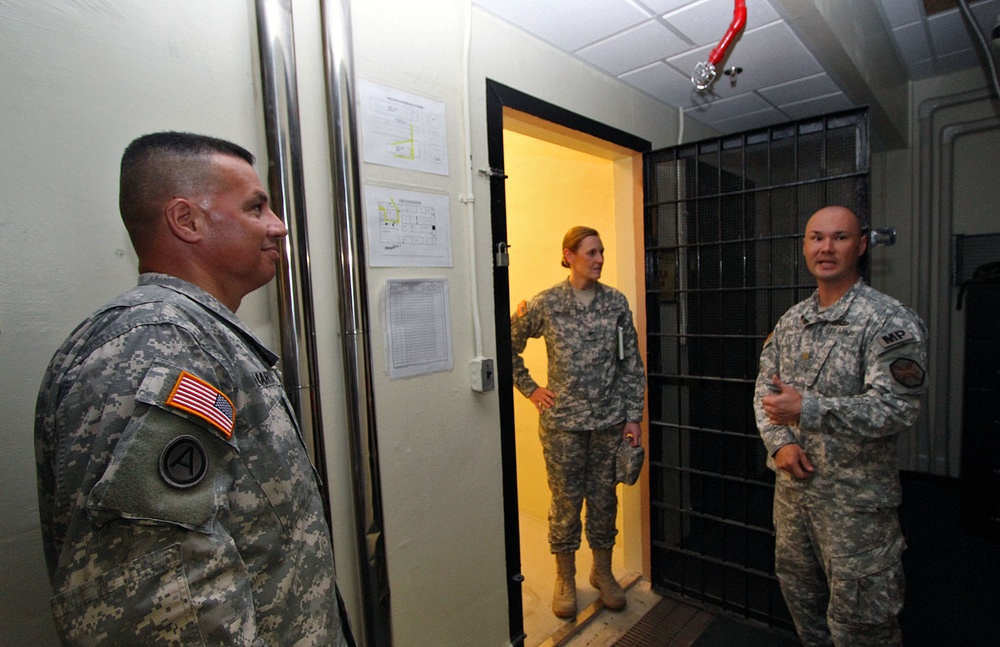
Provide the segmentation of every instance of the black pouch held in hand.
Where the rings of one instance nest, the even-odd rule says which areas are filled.
[[[629,441],[623,438],[620,442],[616,454],[616,481],[628,485],[632,485],[636,483],[641,472],[645,456],[644,447],[640,446],[633,447]]]

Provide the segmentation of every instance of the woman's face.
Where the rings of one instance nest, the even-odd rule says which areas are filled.
[[[571,277],[588,284],[595,282],[600,278],[604,261],[604,248],[600,238],[596,236],[588,236],[582,240],[575,251],[567,249],[564,250],[564,257],[569,265],[571,272]]]

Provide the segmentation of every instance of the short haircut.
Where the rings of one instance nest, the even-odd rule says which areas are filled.
[[[213,155],[220,154],[239,158],[252,165],[256,159],[248,150],[234,143],[217,138],[193,133],[168,131],[144,135],[133,140],[126,148],[121,159],[120,174],[119,206],[122,219],[137,252],[149,243],[163,205],[168,200],[178,195],[192,196],[211,182],[210,162]]]
[[[571,251],[576,252],[583,240],[588,237],[593,236],[599,237],[598,230],[585,226],[576,226],[567,231],[563,239],[562,246],[562,250],[568,249]],[[568,268],[569,264],[566,262],[565,257],[561,254],[561,265]]]

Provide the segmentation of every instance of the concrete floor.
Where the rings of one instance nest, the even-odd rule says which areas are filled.
[[[555,576],[555,558],[549,551],[547,536],[547,521],[524,514],[519,516],[521,545],[521,572],[525,579],[522,588],[524,630],[527,637],[523,647],[537,647],[557,644],[558,640],[590,619],[594,611],[604,609],[598,604],[599,594],[589,583],[589,575],[592,565],[592,552],[585,547],[578,551],[576,556],[578,617],[576,622],[559,619],[552,613],[551,605]],[[619,551],[614,551],[612,562],[612,570],[623,585],[638,578],[638,573],[624,573],[623,560]],[[551,642],[554,636],[557,642]]]
[[[601,608],[584,618],[578,619],[577,626],[560,642],[550,642],[551,647],[589,647],[610,647],[659,602],[664,598],[652,591],[649,582],[644,579],[638,579],[627,590],[628,603],[622,611],[614,612]]]
[[[575,621],[562,620],[552,614],[551,601],[555,576],[555,560],[548,550],[547,535],[547,521],[522,514],[520,518],[522,574],[526,577],[522,587],[525,640],[524,647],[610,647],[663,598],[652,590],[649,583],[638,572],[625,572],[621,555],[616,551],[613,555],[613,571],[626,591],[628,602],[625,608],[618,612],[606,610],[599,602],[599,594],[589,583],[589,575],[592,564],[591,552],[586,547],[577,552],[577,597],[579,613]]]

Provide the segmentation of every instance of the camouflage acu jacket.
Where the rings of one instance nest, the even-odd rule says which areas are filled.
[[[521,356],[529,338],[545,337],[548,362],[548,388],[556,394],[555,405],[541,414],[542,428],[573,431],[603,429],[624,421],[637,422],[642,420],[645,386],[643,365],[638,352],[637,337],[627,300],[619,290],[597,283],[594,300],[586,308],[577,301],[567,280],[537,295],[529,301],[521,304],[511,318],[514,384],[523,395],[529,396],[538,386],[525,366]]]
[[[167,275],[143,274],[137,287],[97,311],[74,331],[52,359],[39,393],[35,427],[40,511],[45,552],[54,591],[52,607],[60,637],[67,645],[344,645],[337,607],[331,545],[314,472],[274,366],[276,359],[221,303],[195,286]]]
[[[797,480],[782,470],[777,470],[781,482],[819,497],[860,505],[895,506],[901,499],[897,461],[897,437],[915,423],[926,384],[926,328],[917,315],[897,301],[858,281],[839,301],[823,312],[818,311],[818,294],[792,307],[782,316],[763,346],[755,395],[755,413],[759,432],[768,451],[768,466],[774,469],[773,454],[783,445],[795,442],[803,447],[816,472],[809,479]],[[774,374],[804,394],[798,427],[772,425],[761,406]]]

